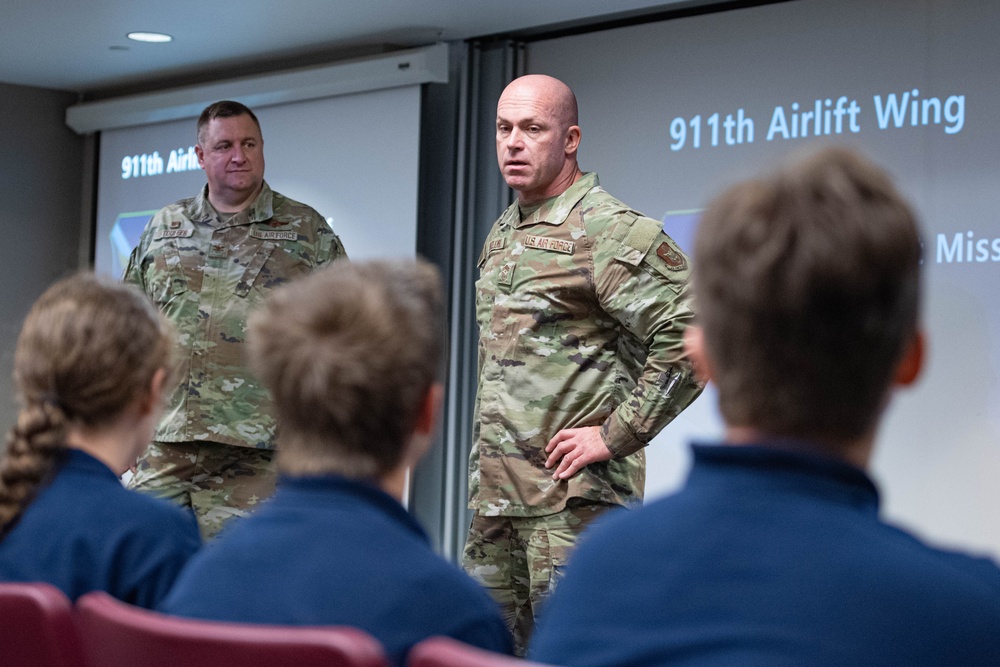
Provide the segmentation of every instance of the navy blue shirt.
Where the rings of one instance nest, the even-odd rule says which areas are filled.
[[[249,517],[226,529],[219,538],[191,560],[160,610],[180,616],[240,622],[293,625],[347,625],[361,628],[381,641],[393,662],[401,665],[407,651],[414,643],[433,635],[444,635],[493,651],[510,652],[510,640],[496,605],[469,576],[433,552],[424,531],[399,503],[375,486],[335,476],[280,477],[275,495]]]
[[[763,446],[695,446],[693,468],[683,490],[637,511],[618,511],[583,538],[542,617],[528,657],[571,667],[624,665],[797,665],[1000,665],[1000,570],[992,561],[931,548],[903,531],[878,521],[878,491],[864,472],[844,463]]]
[[[89,591],[100,590],[132,604],[151,608],[165,596],[185,562],[197,551],[201,542],[194,516],[169,503],[125,489],[115,474],[102,462],[82,451],[69,448],[56,464],[56,472],[51,482],[42,488],[7,535],[0,542],[0,581],[45,581],[57,586],[72,600]]]

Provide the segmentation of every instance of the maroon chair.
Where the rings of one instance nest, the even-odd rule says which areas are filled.
[[[76,603],[76,618],[85,655],[94,667],[224,667],[228,666],[277,667],[387,667],[388,663],[381,646],[373,637],[358,629],[346,627],[302,627],[246,624],[178,618],[128,605],[102,592],[83,595]]]
[[[6,667],[84,667],[83,659],[69,599],[58,588],[47,583],[0,583],[0,663]]]
[[[550,667],[540,663],[528,661],[474,647],[451,638],[438,636],[421,641],[411,649],[407,657],[406,667]]]

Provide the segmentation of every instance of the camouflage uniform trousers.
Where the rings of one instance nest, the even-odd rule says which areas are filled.
[[[248,515],[250,510],[274,493],[276,477],[272,462],[275,451],[235,446],[205,441],[175,443],[153,442],[139,460],[136,472],[128,487],[174,502],[183,507],[189,507],[195,514],[203,539],[207,540],[216,536],[230,519]]]
[[[577,498],[569,501],[567,508],[554,514],[536,517],[485,516],[474,514],[463,556],[463,568],[477,581],[484,586],[500,607],[504,620],[514,639],[515,654],[523,658],[541,606],[561,577],[569,554],[584,529],[607,510],[618,506],[592,502]]]

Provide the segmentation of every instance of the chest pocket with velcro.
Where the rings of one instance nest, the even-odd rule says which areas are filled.
[[[150,295],[156,303],[163,304],[188,290],[188,280],[185,273],[181,255],[173,239],[161,244],[147,273],[147,283],[150,287]]]
[[[236,286],[235,294],[240,297],[246,297],[249,293],[265,264],[277,246],[272,242],[266,240],[260,247],[251,259]]]

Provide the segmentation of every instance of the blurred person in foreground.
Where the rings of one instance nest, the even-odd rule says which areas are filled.
[[[163,396],[172,387],[174,337],[172,328],[157,312],[152,303],[135,288],[81,273],[55,283],[34,303],[19,334],[14,361],[14,383],[20,407],[16,425],[10,430],[0,469],[0,581],[45,581],[58,587],[71,599],[98,589],[128,603],[151,608],[164,597],[187,559],[199,548],[201,542],[194,515],[171,504],[124,489],[119,478],[146,448],[161,412]]]
[[[401,664],[410,646],[431,635],[445,635],[492,651],[509,652],[511,641],[495,604],[470,577],[434,553],[424,532],[402,505],[407,472],[429,449],[443,395],[438,373],[444,347],[444,310],[439,274],[424,261],[394,260],[390,262],[337,263],[275,293],[251,320],[249,340],[252,366],[273,395],[280,425],[276,495],[248,518],[234,525],[187,567],[161,610],[181,616],[242,622],[300,625],[349,625],[363,629],[382,642],[394,663]]]
[[[913,213],[884,172],[854,152],[828,148],[765,179],[738,184],[710,203],[697,232],[693,276],[699,327],[688,330],[687,345],[700,375],[716,383],[726,433],[722,443],[694,444],[694,464],[684,489],[633,514],[615,516],[581,545],[548,609],[529,655],[536,659],[577,667],[588,665],[1000,665],[1000,570],[992,561],[929,547],[911,535],[878,519],[879,495],[867,472],[880,419],[896,388],[914,383],[921,369],[925,342],[919,324],[921,248]]]

